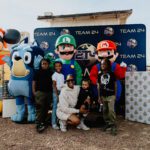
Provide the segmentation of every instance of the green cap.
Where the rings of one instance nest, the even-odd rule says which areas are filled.
[[[72,35],[68,34],[64,34],[64,35],[59,36],[56,41],[55,45],[56,49],[59,45],[64,44],[68,44],[73,45],[76,49],[76,43],[75,39]]]

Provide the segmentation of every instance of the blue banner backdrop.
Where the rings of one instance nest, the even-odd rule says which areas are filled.
[[[77,44],[77,48],[78,52],[75,56],[75,58],[80,64],[85,73],[87,72],[96,61],[95,55],[97,43],[100,41],[105,40],[111,40],[117,43],[117,51],[119,55],[116,61],[118,63],[125,62],[130,70],[130,69],[134,69],[140,71],[145,71],[146,69],[146,29],[145,25],[141,24],[129,24],[127,25],[118,25],[96,26],[90,26],[68,27],[59,27],[39,28],[35,29],[34,33],[34,37],[37,42],[40,46],[45,52],[46,53],[50,52],[54,53],[55,45],[56,40],[62,31],[64,32],[68,32],[75,37]]]

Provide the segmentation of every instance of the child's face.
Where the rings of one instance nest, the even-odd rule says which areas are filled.
[[[87,89],[89,88],[89,83],[86,81],[82,81],[82,88],[86,90]]]
[[[41,67],[44,71],[45,70],[49,68],[49,63],[46,61],[44,59],[41,63]]]
[[[107,62],[104,60],[102,60],[101,63],[101,70],[107,70],[108,66]]]
[[[55,68],[56,72],[59,72],[60,73],[62,68],[62,64],[60,63],[55,63]]]

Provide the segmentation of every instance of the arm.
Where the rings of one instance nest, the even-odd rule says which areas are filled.
[[[68,113],[72,114],[75,113],[79,113],[79,109],[71,108],[70,108],[68,103],[67,100],[68,102],[68,97],[65,95],[67,95],[65,91],[64,92],[63,88],[59,96],[59,104],[60,108],[64,113]]]
[[[4,49],[3,48],[3,39],[4,33],[5,33],[3,29],[0,28],[0,50]]]
[[[92,84],[96,85],[98,77],[98,67],[97,69],[96,65],[94,65],[91,70],[90,73],[90,79]]]
[[[103,103],[102,97],[100,91],[101,86],[100,88],[101,84],[101,81],[99,76],[97,85],[98,91],[98,101],[100,104],[104,104]]]
[[[58,94],[57,86],[55,85],[57,85],[55,80],[53,80],[53,90],[57,97],[57,99],[59,99]]]
[[[36,92],[36,81],[33,80],[32,83],[32,90],[34,96]]]
[[[103,103],[100,91],[100,83],[97,84],[98,92],[98,101],[100,104]]]
[[[116,80],[114,84],[115,84],[114,88],[115,86],[115,97],[117,94],[117,83]]]
[[[116,69],[115,67],[114,73],[117,79],[124,79],[125,78],[125,74],[127,70],[127,67],[122,67],[118,64],[116,64]]]
[[[5,56],[1,59],[5,62],[6,62],[9,67],[11,66],[11,60],[9,56]]]

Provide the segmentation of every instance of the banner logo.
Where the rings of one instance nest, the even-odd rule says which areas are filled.
[[[129,39],[127,42],[127,46],[131,48],[135,48],[137,45],[137,41],[134,39]]]
[[[112,36],[114,33],[114,29],[111,27],[107,27],[106,29],[105,27],[104,34],[108,36]]]

